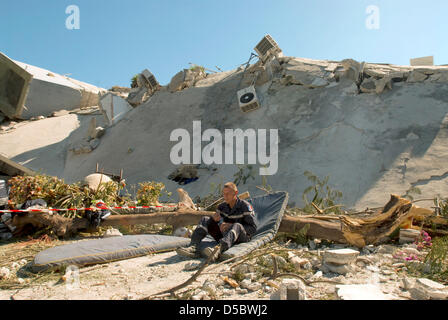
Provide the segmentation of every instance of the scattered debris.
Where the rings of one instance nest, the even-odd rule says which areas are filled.
[[[8,269],[9,268],[4,267],[0,268],[0,279],[6,279],[10,277],[10,270]]]

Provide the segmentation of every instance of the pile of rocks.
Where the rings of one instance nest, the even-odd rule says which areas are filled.
[[[353,94],[364,93],[372,93],[381,94],[386,88],[392,89],[394,83],[401,82],[413,83],[426,81],[439,83],[448,82],[448,68],[441,66],[420,67],[396,66],[384,64],[374,64],[347,59],[340,61],[314,60],[301,58],[283,57],[279,59],[283,71],[282,74],[281,84],[286,85],[301,85],[308,88],[330,87],[336,85],[340,81],[352,81],[355,89]]]

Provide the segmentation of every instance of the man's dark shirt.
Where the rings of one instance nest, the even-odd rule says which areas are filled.
[[[255,220],[255,213],[252,205],[248,202],[237,197],[237,200],[235,204],[232,208],[225,202],[219,205],[216,211],[220,214],[223,219],[223,222],[230,223],[238,223],[242,224],[247,233],[251,238],[255,233],[257,228]]]

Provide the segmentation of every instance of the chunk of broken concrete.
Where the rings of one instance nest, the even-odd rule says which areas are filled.
[[[103,236],[103,238],[108,238],[112,237],[123,236],[123,234],[118,230],[114,228],[113,228],[106,230],[106,231]]]
[[[93,151],[95,149],[99,146],[100,143],[100,140],[95,138],[96,139],[91,140],[89,143],[89,144]]]
[[[87,133],[87,137],[86,135],[87,140],[95,139],[96,133],[96,126],[97,128],[96,122],[96,118],[94,117],[90,119],[89,126]]]
[[[198,81],[206,78],[206,74],[202,67],[198,66],[190,69],[185,69],[177,73],[171,80],[168,86],[169,92],[174,92],[178,91],[194,86]]]
[[[270,300],[306,300],[306,290],[305,286],[301,280],[295,279],[284,279],[281,284],[279,289],[270,296]]]
[[[133,109],[131,105],[127,102],[130,100],[132,90],[128,97],[128,101],[125,100],[119,96],[115,95],[110,92],[100,98],[100,109],[105,117],[106,121],[110,126],[121,120],[125,115],[125,114]],[[96,128],[96,124],[94,128]]]
[[[107,91],[106,90],[41,68],[13,60],[0,52],[0,66],[2,76],[7,75],[4,80],[4,86],[9,90],[0,90],[0,110],[6,115],[11,118],[19,117],[23,119],[28,119],[37,116],[43,115],[48,116],[54,111],[64,109],[73,109],[98,105],[98,93]]]
[[[95,174],[88,175],[88,176],[84,178],[84,182],[91,190],[95,191],[97,190],[99,185],[102,184],[107,183],[112,181],[111,178],[106,175],[98,173],[93,173]]]
[[[288,260],[298,269],[302,268],[304,266],[308,263],[310,263],[310,261],[309,260],[305,258],[301,258],[297,256],[290,252],[288,252]]]
[[[336,285],[336,293],[339,299],[344,300],[390,300],[395,298],[395,297],[384,294],[379,287],[371,284],[363,284],[359,285]]]
[[[341,61],[341,63],[344,68],[344,72],[343,76],[353,81],[355,81],[355,83],[359,83],[360,75],[362,73],[363,69],[364,63],[360,63],[352,59],[345,59]]]
[[[102,127],[97,127],[95,130],[94,138],[101,138],[105,133],[106,131],[107,130]]]
[[[413,83],[417,82],[421,82],[427,79],[428,77],[427,75],[421,72],[415,70],[411,72],[407,80],[407,82]]]
[[[326,273],[330,272],[339,274],[344,275],[353,272],[353,268],[350,265],[346,264],[344,265],[336,264],[328,262],[324,262],[320,268],[322,272]]]
[[[302,85],[308,88],[318,88],[327,86],[330,83],[322,77],[317,77],[305,71],[298,70],[294,69],[287,69],[284,73],[282,81],[282,85],[287,85],[291,84],[298,85]]]
[[[448,72],[445,71],[445,72],[440,71],[432,75],[428,78],[428,81],[441,83],[448,82]]]
[[[415,284],[414,289],[417,289],[417,293],[424,292],[425,295],[431,299],[441,299],[443,300],[448,299],[448,288],[442,284],[425,278],[421,278],[417,279]]]
[[[351,249],[330,249],[332,250],[327,250],[324,252],[323,259],[324,262],[339,265],[343,265],[352,263],[357,257],[359,255],[359,251]]]
[[[390,90],[392,87],[392,82],[390,78],[382,78],[378,80],[377,80],[373,78],[368,78],[364,79],[360,86],[360,88],[361,92],[366,93],[374,93],[381,94],[387,86]]]
[[[81,140],[83,141],[74,144],[69,150],[78,155],[81,154],[90,153],[92,150],[92,148],[87,140]]]
[[[147,101],[151,95],[151,90],[145,87],[138,87],[136,88],[132,88],[126,100],[130,106],[135,107]]]
[[[400,229],[399,236],[399,243],[402,244],[407,243],[411,243],[418,239],[420,235],[420,230],[410,229]]]

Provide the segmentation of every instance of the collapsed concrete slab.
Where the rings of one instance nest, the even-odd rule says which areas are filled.
[[[134,108],[125,100],[119,96],[115,95],[111,93],[107,93],[107,94],[101,97],[99,105],[101,110],[105,117],[106,121],[110,126],[122,119],[124,115],[128,112]]]
[[[14,118],[20,116],[22,112],[24,103],[28,93],[29,84],[33,77],[32,75],[12,60],[2,53],[0,51],[0,110],[2,113],[10,118]]]
[[[27,168],[1,155],[0,156],[0,172],[9,176],[24,175],[33,175],[37,174],[34,171]]]
[[[432,56],[426,56],[428,57],[423,57],[410,59],[410,65],[413,66],[433,66],[434,64],[434,57]]]
[[[49,116],[52,112],[63,109],[70,110],[98,105],[98,93],[107,91],[106,90],[44,69],[11,59],[0,52],[0,111],[10,118],[18,118],[27,119],[38,116]]]

